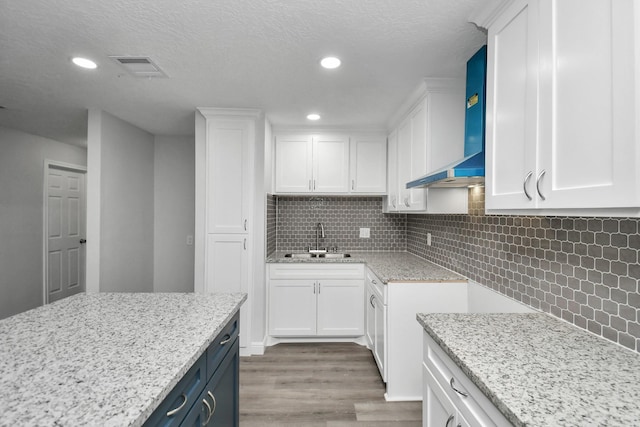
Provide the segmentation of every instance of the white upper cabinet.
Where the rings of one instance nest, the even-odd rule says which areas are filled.
[[[349,190],[349,137],[342,135],[321,135],[317,136],[313,136],[313,178],[312,188],[314,192],[327,193],[347,193]]]
[[[345,134],[334,133],[314,134],[301,134],[279,133],[275,135],[275,193],[286,194],[318,193],[325,194],[386,194],[386,139],[384,135],[375,133],[357,135],[351,138]]]
[[[285,134],[275,136],[275,184],[276,192],[283,193],[303,193],[312,191],[312,161],[313,142],[310,135],[293,135]]]
[[[387,197],[384,209],[390,212],[443,213],[467,213],[468,192],[466,188],[428,189],[422,188],[406,189],[406,183],[462,158],[464,150],[464,122],[465,106],[464,81],[456,79],[426,79],[424,96],[414,106],[401,122],[389,133],[388,178]]]
[[[515,213],[569,215],[640,215],[640,125],[638,100],[640,96],[640,4],[631,0],[520,0],[506,3],[498,13],[479,25],[488,27],[487,144],[486,210],[490,213]]]
[[[252,120],[221,117],[213,117],[208,120],[206,129],[207,199],[207,233],[246,233],[249,225],[249,217],[251,213],[251,192],[253,175],[252,158],[250,143],[255,140]]]
[[[374,135],[370,136],[355,136],[351,139],[350,148],[350,193],[386,194],[387,184],[386,170],[387,168],[387,142],[384,135]]]

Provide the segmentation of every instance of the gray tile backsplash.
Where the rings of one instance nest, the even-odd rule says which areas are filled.
[[[407,221],[407,251],[440,264],[526,304],[549,313],[640,353],[640,263],[640,220],[627,218],[605,218],[500,216],[484,214],[484,188],[470,189],[469,199],[470,215],[409,215]],[[432,233],[432,246],[426,246],[427,233]]]
[[[271,228],[275,228],[276,241],[275,246],[278,251],[305,251],[310,245],[315,246],[316,236],[316,225],[319,221],[324,225],[326,238],[319,241],[321,247],[337,247],[339,251],[406,251],[406,229],[407,219],[405,214],[382,214],[382,197],[269,196],[267,204],[267,248],[273,247],[269,237]],[[359,238],[359,227],[370,228],[370,238]],[[274,217],[272,222],[269,217]]]

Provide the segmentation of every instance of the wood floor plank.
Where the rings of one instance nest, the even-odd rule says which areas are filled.
[[[364,347],[351,343],[315,343],[311,344],[281,344],[267,348],[263,356],[242,357],[240,364],[240,427],[271,427],[275,426],[320,427],[415,427],[421,426],[421,402],[385,402],[384,397],[385,388],[370,351]]]

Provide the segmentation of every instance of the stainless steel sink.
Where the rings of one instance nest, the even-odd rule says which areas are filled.
[[[321,258],[333,259],[350,258],[351,256],[350,254],[346,253],[326,253],[317,255]]]
[[[314,258],[336,259],[349,258],[352,256],[347,253],[322,253],[318,254],[310,253],[288,253],[283,256],[289,258],[309,259]]]

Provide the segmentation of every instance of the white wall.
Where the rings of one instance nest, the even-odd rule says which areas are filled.
[[[187,236],[194,237],[195,217],[195,137],[164,137],[156,136],[154,147],[154,251],[154,283],[153,288],[155,292],[194,292],[194,244],[187,245]]]
[[[154,136],[114,116],[100,110],[89,110],[88,156],[88,245],[93,240],[101,243],[97,251],[87,250],[87,290],[105,292],[153,292],[154,208]]]
[[[83,166],[87,165],[87,149],[14,130],[0,127],[0,319],[43,305],[43,214],[44,160],[49,159]]]

